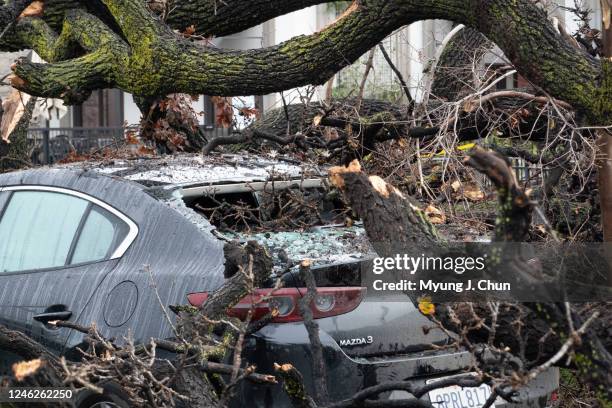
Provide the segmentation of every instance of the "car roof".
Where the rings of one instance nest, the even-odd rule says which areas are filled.
[[[115,159],[111,161],[87,162],[79,162],[54,166],[64,168],[81,168],[112,176],[119,177],[148,186],[167,185],[187,186],[192,185],[206,185],[240,183],[259,181],[266,181],[324,177],[325,171],[317,166],[271,155],[267,156],[247,154],[215,154],[204,156],[200,154],[178,154],[178,155],[149,158],[123,159]]]

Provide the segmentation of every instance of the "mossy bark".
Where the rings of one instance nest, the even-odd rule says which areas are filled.
[[[26,168],[31,165],[30,148],[27,139],[27,133],[34,108],[36,102],[36,98],[31,98],[25,106],[25,111],[14,130],[9,136],[9,143],[0,140],[0,172],[3,172],[18,169]]]
[[[475,75],[474,70],[486,52],[492,45],[485,36],[478,31],[472,28],[463,28],[450,40],[442,52],[438,61],[436,69],[432,74],[434,76],[433,80],[432,91],[433,96],[449,101],[457,100],[463,93],[473,91],[475,87],[474,81]]]
[[[557,352],[572,331],[567,322],[564,302],[506,304],[500,307],[494,336],[484,327],[491,327],[491,306],[485,302],[477,303],[457,302],[437,305],[435,316],[446,328],[465,335],[470,347],[489,342],[521,359],[525,366],[517,368],[519,372],[547,360]],[[393,187],[374,177],[369,177],[354,162],[348,168],[338,167],[330,169],[330,181],[342,190],[350,206],[362,218],[367,234],[380,257],[393,257],[402,252],[417,254],[432,253],[432,249],[448,247],[424,214]],[[524,242],[529,229],[533,206],[526,194],[518,185],[512,169],[504,159],[493,152],[477,149],[471,153],[467,163],[488,176],[497,188],[499,200],[498,221],[495,238],[501,243],[491,249],[502,249],[502,253],[497,255],[498,260],[493,259],[494,252],[489,253],[487,264],[493,267],[496,263],[504,266],[504,271],[528,279],[531,272],[539,270],[536,263],[529,262],[532,258],[515,257],[514,245],[503,246],[505,242]],[[602,315],[575,346],[575,352],[581,356],[582,364],[587,364],[592,370],[581,373],[582,379],[594,387],[612,396],[612,383],[610,353],[612,346],[608,333],[611,315],[606,304],[589,309],[580,304],[571,308],[574,327],[578,328],[597,308]],[[551,271],[559,265],[559,260],[539,256],[538,260],[543,264],[542,269]],[[498,363],[504,364],[504,357]],[[558,364],[566,364],[564,359]]]
[[[242,0],[227,0],[223,1],[203,0],[174,0],[166,17],[167,24],[174,29],[182,31],[191,26],[195,28],[198,35],[207,36],[224,36],[237,33],[265,22],[275,17],[317,4],[331,2],[331,0],[259,0],[246,2]],[[57,31],[61,30],[65,14],[71,10],[80,9],[96,15],[109,25],[113,26],[112,18],[98,1],[82,2],[78,0],[45,0],[45,11],[42,18],[52,28]],[[15,30],[10,30],[4,38],[0,38],[0,51],[14,51],[29,47],[27,43],[20,41]],[[15,7],[0,7],[0,30],[11,22],[18,14],[13,11]],[[146,4],[150,3],[146,0],[141,0]],[[27,1],[21,0],[22,4]]]
[[[364,0],[357,3],[332,25],[310,36],[300,36],[274,47],[243,51],[231,51],[204,47],[177,36],[149,12],[140,0],[103,0],[121,35],[121,42],[107,42],[86,56],[45,66],[26,63],[17,65],[16,72],[22,81],[17,86],[37,95],[58,97],[73,89],[91,90],[104,86],[114,86],[136,95],[155,96],[178,92],[232,96],[270,93],[308,84],[323,84],[336,72],[348,65],[396,29],[416,21],[432,18],[449,19],[476,29],[500,46],[522,75],[555,97],[567,101],[587,116],[590,124],[601,124],[609,120],[612,110],[611,93],[612,73],[608,62],[601,62],[574,48],[559,35],[548,21],[546,13],[529,0],[471,0],[467,2],[458,0]],[[21,39],[43,54],[53,53],[48,44],[30,36]],[[100,72],[96,73],[90,59],[105,53],[107,62],[96,60]],[[75,78],[63,74],[72,66],[84,73]],[[102,38],[117,37],[110,27]],[[305,3],[291,1],[291,8],[301,8]]]

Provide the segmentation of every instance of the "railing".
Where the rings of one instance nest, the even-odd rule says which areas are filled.
[[[200,126],[207,140],[210,140],[217,137],[227,136],[231,134],[232,130],[233,129],[219,127],[209,126],[211,125],[208,125],[204,126]]]
[[[81,154],[122,142],[124,139],[124,127],[79,128],[74,127],[72,128],[30,128],[28,131],[28,140],[33,150],[32,157],[33,164],[50,164],[66,158],[71,151]]]
[[[516,175],[517,180],[523,188],[536,188],[542,186],[549,173],[550,170],[538,164],[533,164],[521,158],[515,157],[509,157],[510,165]],[[493,185],[489,178],[480,173],[473,171],[480,186],[487,191],[494,190]],[[449,159],[445,157],[437,157],[432,159],[439,163],[448,162]]]
[[[89,128],[72,127],[68,128],[30,128],[28,131],[28,138],[32,151],[32,162],[35,164],[50,164],[55,163],[67,157],[73,151],[79,154],[84,154],[110,146],[119,144],[123,142],[125,133],[128,130],[138,131],[137,127],[127,129],[122,127],[111,127]],[[218,128],[211,126],[202,126],[201,128],[205,136],[209,140],[215,137],[224,136],[230,133],[230,129]]]
[[[521,158],[511,157],[510,160],[511,166],[515,173],[518,181],[521,186],[525,188],[535,188],[541,186],[548,175],[548,170],[540,165],[530,163]],[[483,177],[484,183],[487,188],[492,188],[492,184],[488,178]]]

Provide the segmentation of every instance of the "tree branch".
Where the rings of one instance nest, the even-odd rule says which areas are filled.
[[[392,70],[395,74],[407,98],[408,104],[412,106],[414,105],[414,100],[411,94],[408,86],[404,79],[402,74],[399,70],[395,65],[392,60],[382,43],[379,43],[379,48],[384,58]]]
[[[308,84],[323,84],[336,72],[350,64],[396,29],[413,22],[428,18],[450,19],[476,29],[495,42],[506,54],[521,74],[553,96],[569,103],[576,109],[587,114],[594,125],[604,122],[612,111],[612,62],[596,60],[586,53],[579,52],[562,38],[548,21],[545,12],[530,0],[507,1],[503,0],[470,0],[467,4],[461,0],[364,0],[355,4],[338,20],[323,30],[309,36],[300,36],[274,47],[243,51],[229,51],[203,47],[176,35],[153,17],[139,0],[104,0],[132,49],[128,55],[121,53],[114,59],[112,74],[106,77],[112,85],[137,95],[161,95],[171,93],[209,94],[225,96],[265,94]],[[62,95],[60,81],[44,72],[54,69],[53,65],[38,66],[22,62],[15,71],[22,81],[15,83],[19,88],[40,96],[57,97]],[[100,88],[100,81],[78,83],[79,87],[89,90]],[[54,86],[42,86],[34,80],[38,75],[54,82]],[[76,68],[86,61],[72,60]],[[29,44],[36,49],[36,41],[29,40]],[[156,67],[156,73],[151,73],[151,66]]]

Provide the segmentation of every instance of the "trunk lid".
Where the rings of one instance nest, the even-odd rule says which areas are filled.
[[[387,358],[399,355],[419,353],[449,344],[451,339],[420,312],[411,299],[403,294],[387,296],[383,299],[366,291],[366,296],[355,310],[341,315],[317,320],[319,327],[332,337],[348,356],[358,358]],[[353,227],[333,226],[318,227],[306,232],[283,232],[256,234],[241,234],[240,240],[255,240],[269,249],[274,261],[277,272],[286,271],[287,265],[295,265],[304,259],[310,259],[312,266],[312,270],[318,287],[353,287],[362,285],[361,274],[367,272],[368,260],[376,256],[362,227],[358,225]],[[285,286],[302,287],[306,286],[298,274],[297,267],[293,267],[290,273],[284,275]]]

